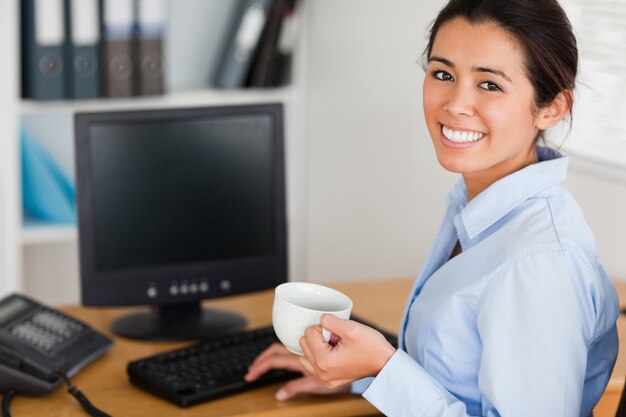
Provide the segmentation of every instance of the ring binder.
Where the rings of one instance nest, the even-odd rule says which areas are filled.
[[[64,19],[64,7],[63,0],[22,0],[22,19],[22,97],[41,100],[61,99],[65,97],[64,45],[65,40]]]
[[[98,0],[65,0],[66,20],[66,37],[68,41],[68,48],[66,56],[67,92],[66,96],[79,99],[100,97],[100,60],[100,14]]]
[[[136,79],[137,91],[139,95],[155,95],[163,93],[163,73],[162,50],[164,29],[165,23],[164,24],[165,7],[164,0],[137,0],[137,34],[135,56]]]
[[[126,97],[134,94],[132,47],[134,11],[132,0],[103,0],[103,53],[105,96],[110,97]]]
[[[251,63],[258,46],[262,31],[268,16],[272,0],[244,0],[241,4],[239,12],[236,16],[231,31],[231,35],[224,51],[220,67],[216,75],[215,84],[218,87],[231,88],[240,87],[245,85]]]

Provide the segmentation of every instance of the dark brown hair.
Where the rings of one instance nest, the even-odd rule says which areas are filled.
[[[430,58],[436,34],[443,24],[455,18],[460,17],[473,24],[492,23],[513,36],[522,47],[526,74],[534,89],[534,105],[539,109],[550,105],[559,93],[565,90],[574,90],[578,66],[578,52],[576,40],[569,20],[557,0],[450,0],[440,12],[430,28],[428,44],[424,52],[425,63]],[[573,96],[565,94],[570,112],[570,127]],[[537,138],[543,137],[541,131]]]

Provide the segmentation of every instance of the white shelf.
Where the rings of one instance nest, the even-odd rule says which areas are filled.
[[[51,114],[70,114],[80,111],[107,111],[161,108],[194,107],[217,105],[275,102],[287,102],[292,101],[294,94],[294,88],[288,86],[279,88],[231,89],[211,89],[176,92],[158,96],[151,96],[120,98],[101,98],[89,100],[73,100],[43,101],[21,100],[20,109],[21,114],[35,114],[40,113]]]
[[[77,240],[77,229],[75,225],[36,224],[31,224],[29,223],[22,228],[21,237],[21,241],[24,246],[47,244],[72,243]]]
[[[202,83],[213,78],[209,68],[213,68],[222,41],[218,36],[201,37],[185,54],[173,53],[189,46],[187,40],[189,31],[197,33],[199,24],[211,28],[209,35],[220,33],[233,6],[225,6],[222,0],[207,0],[184,6],[170,1],[179,26],[175,34],[173,24],[168,28],[170,35],[164,45],[166,63],[166,86],[172,87],[167,94],[159,96],[46,101],[25,100],[20,97],[20,69],[19,60],[20,42],[19,19],[20,0],[1,0],[0,5],[0,39],[7,64],[0,67],[0,122],[3,138],[0,142],[0,294],[29,289],[35,297],[39,288],[46,288],[42,271],[58,277],[57,294],[40,294],[51,300],[61,294],[76,293],[78,254],[73,246],[78,240],[77,226],[68,225],[52,225],[23,218],[21,180],[20,136],[22,128],[26,128],[66,174],[74,182],[73,115],[79,112],[102,112],[271,103],[285,104],[285,137],[287,141],[290,202],[290,213],[298,224],[290,229],[294,255],[290,257],[290,268],[295,276],[303,275],[305,218],[305,182],[306,153],[304,111],[303,57],[301,53],[294,54],[292,85],[273,88],[212,89]]]

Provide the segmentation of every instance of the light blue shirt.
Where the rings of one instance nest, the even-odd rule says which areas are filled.
[[[617,294],[597,258],[595,241],[579,207],[571,196],[560,184],[566,177],[568,159],[549,149],[538,148],[539,161],[497,181],[468,203],[465,184],[461,180],[447,197],[447,211],[430,255],[409,297],[400,334],[400,348],[376,377],[354,383],[352,392],[362,392],[366,399],[387,416],[485,416],[520,417],[539,416],[588,417],[603,393],[616,359],[618,342],[615,324],[618,314]],[[463,252],[449,260],[458,238]]]

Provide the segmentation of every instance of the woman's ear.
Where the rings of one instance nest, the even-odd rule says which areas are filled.
[[[572,90],[565,90],[557,94],[557,95],[551,104],[539,110],[539,112],[535,119],[535,127],[543,131],[557,124],[571,112],[570,103],[573,103],[573,94]]]

